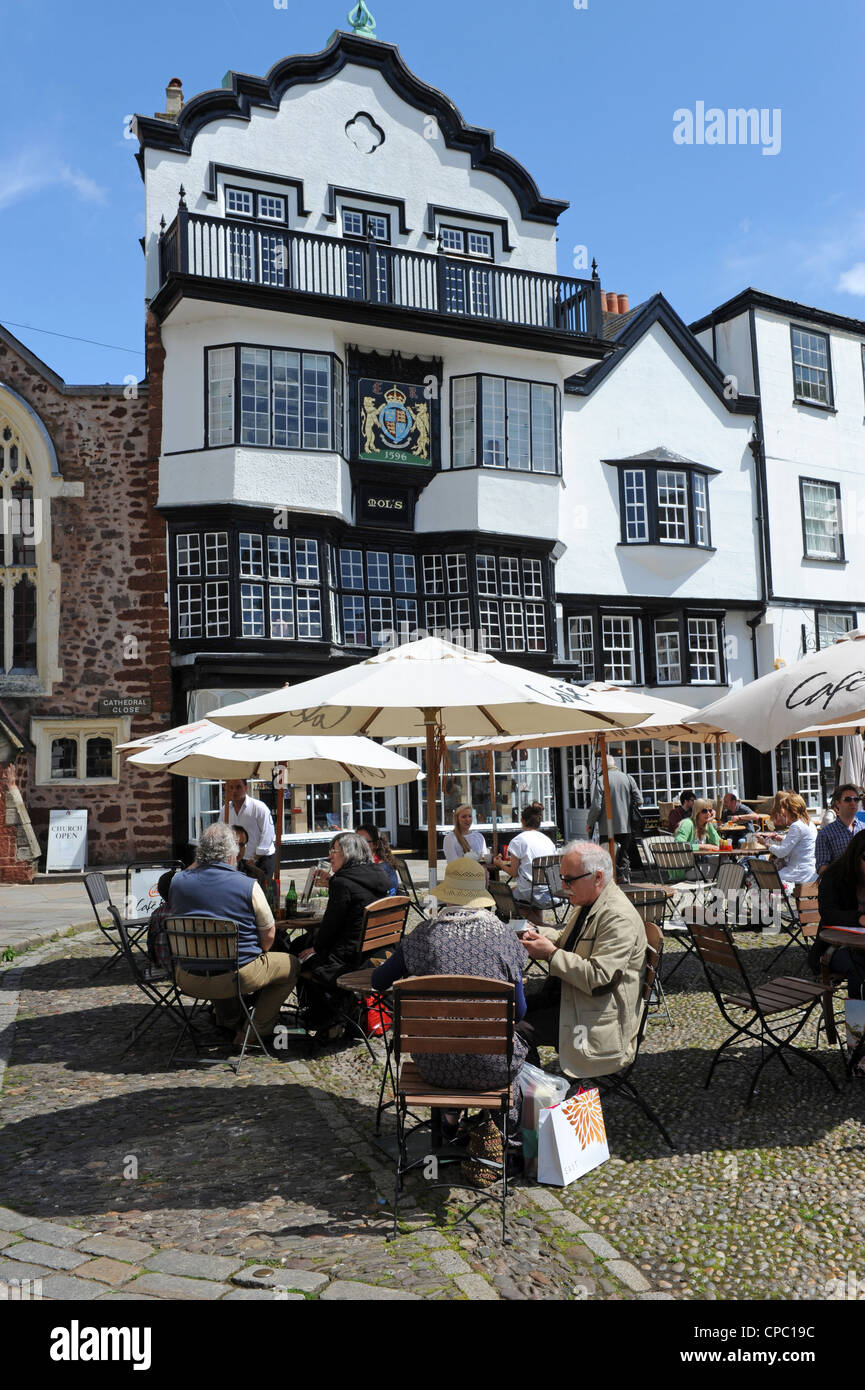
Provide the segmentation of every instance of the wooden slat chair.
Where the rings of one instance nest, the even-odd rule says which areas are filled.
[[[142,952],[134,950],[130,933],[116,908],[112,906],[111,911],[114,915],[121,951],[128,966],[133,980],[149,1002],[151,1007],[140,1022],[134,1025],[130,1031],[128,1044],[120,1055],[125,1056],[159,1018],[167,1017],[182,1033],[186,1028],[186,1016],[178,988],[169,970],[152,964]],[[197,1050],[197,1039],[193,1028],[191,1034]]]
[[[660,986],[659,972],[663,948],[663,930],[658,922],[644,919],[647,941],[645,968],[640,999],[640,1017],[634,1057],[621,1071],[594,1078],[602,1096],[621,1094],[632,1100],[655,1125],[671,1148],[675,1150],[675,1145],[662,1121],[639,1093],[631,1079],[631,1075],[637,1063],[655,989]]]
[[[428,915],[426,907],[419,897],[416,886],[414,883],[408,863],[398,855],[394,855],[394,862],[400,882],[406,894],[410,898],[412,907],[425,919]]]
[[[373,989],[371,979],[374,967],[388,958],[402,941],[411,905],[410,898],[394,896],[378,900],[368,905],[364,912],[361,942],[357,958],[358,968],[339,976],[335,982],[338,988],[355,996],[359,1001],[371,996],[373,1012],[378,1008],[386,1054],[376,1113],[376,1135],[380,1134],[381,1114],[395,1101],[383,1102],[386,1081],[390,1079],[392,1091],[395,1096],[395,1080],[391,1058],[392,1046],[385,1026],[386,994]],[[347,1025],[359,1033],[373,1061],[378,1062],[365,1031],[351,1015],[341,1014]]]
[[[760,893],[769,893],[777,896],[780,912],[773,914],[773,918],[781,928],[781,934],[786,934],[789,938],[773,957],[766,968],[767,973],[776,967],[777,963],[791,946],[797,944],[807,952],[807,944],[801,930],[794,898],[787,893],[775,862],[755,858],[749,861],[749,871]]]
[[[739,1038],[748,1038],[761,1043],[760,1060],[754,1072],[746,1102],[750,1107],[762,1069],[773,1056],[777,1056],[788,1073],[792,1075],[786,1054],[802,1057],[823,1072],[835,1090],[840,1088],[822,1062],[803,1047],[794,1045],[794,1040],[801,1032],[814,1009],[822,1004],[828,991],[825,985],[790,976],[781,976],[765,981],[755,988],[746,973],[729,928],[695,923],[689,925],[689,930],[722,1017],[734,1030],[715,1052],[705,1083],[707,1090],[716,1066],[726,1049]],[[728,1011],[732,1008],[747,1016],[743,1022],[737,1021]],[[783,1036],[778,1030],[779,1026],[792,1029]]]
[[[532,894],[534,906],[540,911],[549,910],[553,913],[555,921],[558,925],[563,924],[570,910],[570,902],[563,894],[561,878],[561,855],[537,857],[532,863]],[[551,900],[548,904],[536,900],[537,889],[546,889]]]
[[[397,1074],[396,1098],[397,1146],[393,1238],[397,1234],[399,1197],[406,1174],[435,1157],[439,1165],[460,1161],[466,1154],[437,1148],[409,1162],[407,1143],[410,1134],[432,1122],[423,1120],[407,1130],[408,1110],[428,1109],[432,1112],[443,1109],[479,1109],[499,1115],[503,1139],[503,1163],[482,1159],[475,1161],[501,1174],[502,1242],[506,1242],[507,1159],[506,1144],[507,1114],[514,1102],[511,1085],[489,1091],[442,1088],[428,1084],[406,1053],[499,1056],[509,1076],[513,1055],[514,1011],[514,984],[477,977],[431,976],[398,980],[394,986],[394,1056]],[[476,1207],[495,1197],[483,1196]]]
[[[820,924],[820,914],[818,901],[819,882],[794,885],[794,903],[800,930],[805,941],[810,941],[817,937]],[[839,1021],[844,1027],[843,1006],[840,1016],[836,1018],[834,1007],[834,1000],[839,989],[846,986],[846,977],[832,972],[831,967],[821,962],[821,981],[831,992],[831,997],[825,998],[822,1022],[826,1030],[827,1041],[833,1045],[839,1041],[838,1026]]]
[[[177,969],[208,966],[208,976],[234,972],[237,983],[237,996],[246,1024],[240,1055],[233,1065],[236,1075],[239,1071],[252,1032],[266,1056],[268,1049],[255,1024],[255,1003],[248,1004],[239,984],[237,950],[238,925],[233,921],[189,915],[165,918],[165,927],[172,959],[175,982]],[[194,1037],[192,1026],[192,1011],[188,1013],[184,1008],[185,1026],[169,1059],[170,1066],[184,1036],[189,1033]],[[188,995],[193,998],[204,999],[207,995]],[[178,986],[179,995],[183,995],[187,992]]]
[[[662,932],[662,926],[666,913],[671,891],[658,884],[644,887],[628,887],[626,895],[638,912],[646,929],[647,940],[650,940],[649,928],[651,924]],[[653,1009],[664,1010],[668,1023],[672,1021],[665,993],[660,978],[660,967],[661,951],[659,948],[657,961],[652,962],[652,985],[647,1003],[647,1013],[650,1014]],[[662,933],[660,946],[664,945]],[[649,967],[647,958],[647,972]]]
[[[149,914],[124,919],[119,910],[112,902],[106,879],[102,873],[92,872],[84,875],[84,885],[93,910],[98,928],[113,949],[113,955],[95,971],[93,979],[125,958],[117,927],[118,917],[122,920],[126,928],[131,946],[147,956],[138,943],[146,934],[150,919]]]

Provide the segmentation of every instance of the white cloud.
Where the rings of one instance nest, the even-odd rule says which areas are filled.
[[[4,209],[46,190],[61,187],[71,188],[79,199],[86,202],[103,203],[107,201],[107,191],[88,176],[56,156],[32,150],[20,154],[14,158],[0,160],[0,209]]]
[[[856,295],[865,295],[865,261],[861,261],[842,273],[838,281],[837,290]]]

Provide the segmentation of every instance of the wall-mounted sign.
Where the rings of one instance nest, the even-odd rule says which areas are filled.
[[[77,870],[84,871],[86,864],[87,830],[88,813],[86,809],[79,810],[51,810],[50,815],[46,862],[46,872]]]
[[[356,523],[362,525],[409,530],[413,528],[414,494],[413,489],[367,484],[359,484],[357,490]]]
[[[109,696],[100,698],[98,709],[99,715],[105,717],[125,717],[148,714],[152,713],[152,698],[148,696]]]
[[[425,388],[420,385],[390,380],[360,377],[357,384],[359,439],[358,457],[364,462],[395,463],[432,466],[432,451],[430,402],[425,398]]]

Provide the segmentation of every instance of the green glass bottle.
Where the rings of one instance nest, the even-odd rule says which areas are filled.
[[[285,904],[285,914],[286,918],[292,918],[296,917],[297,913],[298,900],[295,885],[295,881],[291,880],[288,892],[286,893]]]

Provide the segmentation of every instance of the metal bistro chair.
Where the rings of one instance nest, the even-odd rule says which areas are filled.
[[[515,898],[510,884],[505,882],[496,882],[491,880],[487,886],[487,891],[494,900],[496,915],[506,923],[512,921],[524,919],[524,912],[520,904]],[[545,963],[530,957],[525,970],[526,975],[534,970],[546,976],[547,968]]]
[[[655,839],[650,846],[658,880],[666,888],[673,888],[676,894],[668,900],[665,929],[668,934],[676,933],[683,947],[679,958],[667,974],[666,981],[667,985],[693,950],[693,943],[687,934],[687,918],[693,915],[694,904],[701,899],[706,889],[705,880],[686,881],[685,874],[695,869],[695,853],[690,845],[672,840]]]
[[[105,876],[99,872],[84,874],[84,885],[100,931],[113,949],[113,955],[94,972],[93,979],[125,958],[117,927],[118,920],[122,921],[127,931],[131,946],[145,954],[138,942],[146,935],[151,915],[124,918],[117,907],[112,902]]]
[[[542,911],[549,907],[558,926],[563,924],[570,910],[570,901],[563,895],[561,877],[561,855],[539,856],[532,862],[532,897],[534,906]],[[549,891],[550,904],[535,902],[535,891],[538,887]]]
[[[116,909],[112,907],[122,953],[130,970],[134,982],[152,1005],[143,1019],[130,1030],[129,1041],[120,1056],[125,1056],[159,1018],[166,1017],[182,1032],[186,1030],[187,1019],[178,988],[169,970],[149,963],[140,951],[136,952],[133,948],[129,932]],[[197,1049],[195,1030],[191,1028],[192,1037]]]
[[[514,984],[489,979],[457,976],[427,976],[398,980],[394,986],[394,1053],[397,1075],[396,1099],[397,1147],[393,1237],[397,1235],[399,1196],[407,1173],[435,1158],[439,1165],[461,1161],[466,1155],[449,1147],[427,1146],[423,1154],[409,1162],[407,1143],[409,1136],[432,1122],[432,1112],[441,1109],[479,1109],[499,1114],[502,1132],[503,1156],[501,1163],[483,1158],[472,1160],[501,1174],[502,1241],[506,1244],[507,1156],[507,1115],[513,1104],[513,1089],[509,1084],[486,1092],[436,1086],[427,1083],[405,1053],[500,1056],[509,1076],[513,1054],[514,1012]],[[407,1130],[408,1109],[430,1109],[431,1121],[419,1121]],[[495,1196],[483,1195],[472,1211]]]
[[[254,1022],[255,1004],[248,1005],[241,989],[238,975],[237,944],[238,926],[232,921],[191,915],[165,918],[165,925],[175,976],[178,968],[200,967],[205,963],[213,967],[205,973],[210,976],[234,971],[237,984],[237,996],[246,1024],[240,1055],[233,1065],[236,1075],[240,1069],[252,1031],[266,1056],[269,1052]],[[181,1002],[184,1014],[184,1028],[176,1042],[169,1061],[169,1067],[185,1034],[189,1032],[198,1051],[192,1024],[192,1011],[188,1012]],[[191,995],[192,999],[207,997]],[[178,985],[178,995],[184,992]]]
[[[749,861],[750,874],[761,894],[768,893],[774,895],[774,901],[780,905],[780,914],[773,913],[773,922],[780,916],[781,931],[787,934],[788,939],[777,953],[773,956],[766,969],[767,973],[776,966],[778,962],[792,945],[797,944],[807,952],[807,943],[801,929],[795,900],[788,895],[775,863],[755,858]]]
[[[411,902],[411,906],[415,908],[424,919],[428,914],[426,908],[420,899],[407,862],[400,855],[394,855],[394,862],[400,882]]]
[[[656,921],[646,920],[645,924],[647,943],[644,975],[641,993],[641,1011],[634,1057],[621,1071],[594,1078],[602,1097],[621,1094],[632,1100],[654,1124],[672,1149],[676,1147],[662,1121],[639,1093],[631,1079],[631,1075],[637,1063],[655,988],[660,984],[659,976],[663,945],[663,930]]]
[[[779,976],[754,987],[746,973],[729,928],[723,926],[713,927],[695,923],[689,929],[721,1016],[734,1030],[715,1052],[704,1085],[708,1089],[716,1066],[726,1049],[740,1038],[752,1039],[761,1043],[760,1060],[754,1072],[746,1102],[750,1107],[762,1069],[773,1056],[778,1057],[788,1074],[793,1075],[785,1054],[793,1054],[807,1060],[827,1077],[835,1090],[839,1089],[834,1079],[821,1061],[810,1052],[794,1043],[814,1009],[823,1002],[827,993],[826,985],[788,976]],[[744,1023],[737,1021],[729,1012],[730,1007],[746,1015]],[[783,1036],[777,1029],[785,1026],[792,1028]]]
[[[394,1097],[396,1093],[395,1079],[392,1062],[392,1046],[385,1023],[386,994],[372,988],[371,978],[375,965],[387,958],[400,943],[404,934],[411,902],[408,897],[389,897],[372,903],[365,909],[362,930],[362,937],[357,959],[358,963],[373,957],[374,963],[339,976],[335,982],[338,988],[354,995],[360,1000],[372,998],[372,1012],[378,1011],[386,1053],[377,1106],[375,1134],[379,1136],[382,1112],[395,1102],[384,1102],[385,1085],[389,1078]],[[357,1030],[366,1046],[373,1061],[377,1061],[366,1031],[348,1015],[342,1015],[349,1026]]]
[[[658,885],[654,885],[647,887],[639,887],[627,886],[626,895],[638,912],[646,929],[647,939],[651,942],[649,928],[653,925],[659,932],[666,913],[671,890]],[[664,990],[660,978],[660,964],[663,941],[662,935],[657,960],[652,962],[652,976],[651,987],[647,1001],[647,1014],[651,1014],[652,1009],[665,1011],[667,1022],[671,1023],[672,1019]]]

